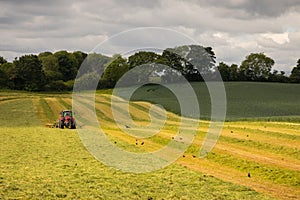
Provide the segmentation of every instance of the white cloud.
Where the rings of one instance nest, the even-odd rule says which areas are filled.
[[[282,44],[288,43],[290,42],[289,38],[289,34],[286,32],[284,33],[267,33],[261,34],[261,36],[268,39],[272,39],[275,43],[283,45]]]

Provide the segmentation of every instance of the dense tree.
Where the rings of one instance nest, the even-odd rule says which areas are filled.
[[[53,54],[52,52],[46,51],[47,52],[42,52],[38,54],[39,59],[41,57],[46,57],[50,55],[54,55]]]
[[[76,59],[78,63],[78,68],[76,69],[80,69],[79,68],[87,56],[87,54],[83,52],[79,51],[75,51],[74,53],[73,51],[73,54]]]
[[[98,74],[103,74],[105,67],[107,67],[112,60],[112,58],[110,57],[95,53],[92,53],[88,55],[82,63],[79,71],[77,77],[80,77],[85,74],[95,73]]]
[[[188,63],[185,59],[178,54],[172,51],[174,50],[171,49],[167,49],[163,51],[162,57],[168,62],[164,63],[171,68],[178,71],[179,72],[183,75],[185,75],[189,72],[188,71],[193,69],[192,65]]]
[[[24,55],[26,56],[22,56],[18,59],[14,60],[13,64],[15,65],[16,73],[15,84],[15,88],[18,89],[31,91],[35,91],[42,90],[45,82],[44,79],[44,74],[42,70],[42,66],[41,62],[36,55]]]
[[[75,80],[83,86],[88,89],[93,87],[94,83],[99,81],[98,88],[105,88],[114,87],[117,82],[124,74],[130,70],[130,76],[121,79],[125,84],[130,85],[138,83],[145,83],[150,80],[161,81],[167,83],[177,82],[181,81],[183,76],[189,81],[194,81],[213,80],[216,75],[215,54],[211,47],[204,47],[197,45],[185,45],[173,48],[168,48],[163,51],[162,55],[152,52],[141,51],[129,56],[128,61],[119,55],[110,57],[95,53],[88,55],[80,51],[76,51],[72,53],[65,51],[60,51],[55,53],[47,52],[42,52],[38,56],[30,55],[26,55],[16,59],[13,63],[8,62],[0,55],[0,88],[20,89],[29,90],[71,90]],[[221,61],[217,67],[224,81],[259,81],[282,82],[291,82],[300,83],[300,58],[297,62],[297,66],[293,68],[290,77],[286,77],[285,72],[275,70],[271,72],[274,60],[263,53],[251,53],[245,59],[239,68],[236,64],[229,65]]]
[[[220,62],[217,68],[219,71],[224,82],[225,81],[236,81],[240,80],[240,77],[238,65],[234,64],[233,64],[230,66],[222,62]]]
[[[185,56],[190,63],[199,71],[201,75],[208,75],[212,73],[216,68],[215,63],[216,62],[215,59],[216,59],[215,54],[211,47],[205,47],[198,45],[189,45],[189,53]]]
[[[218,68],[219,71],[224,82],[225,81],[229,81],[230,79],[231,74],[229,65],[226,64],[222,62],[220,62],[217,68]]]
[[[57,80],[62,80],[63,78],[63,76],[59,69],[59,67],[58,58],[51,53],[49,52],[43,52],[45,53],[40,53],[38,57],[39,59],[42,63],[42,68],[46,77],[47,82],[49,82]]]
[[[165,50],[162,55],[164,57],[168,60],[167,65],[176,70],[180,72],[187,80],[192,81],[199,81],[203,80],[203,75],[208,79],[212,74],[215,69],[215,55],[211,47],[203,47],[199,45],[184,45],[186,46],[181,46],[173,48],[169,48]]]
[[[7,79],[7,83],[4,85],[11,89],[15,89],[14,85],[16,77],[16,70],[15,66],[11,63],[8,62],[3,64],[0,67],[1,70],[5,75]]]
[[[178,79],[178,75],[180,74],[185,77],[188,77],[189,75],[194,73],[194,69],[192,64],[188,62],[186,58],[182,56],[188,47],[177,47],[175,48],[169,48],[164,50],[162,54],[162,56],[166,62],[164,64],[171,68],[169,68],[165,71],[164,78],[165,79],[172,82],[181,79]]]
[[[296,83],[300,83],[300,59],[298,59],[297,64],[297,66],[293,68],[290,76],[291,81]]]
[[[153,52],[149,52],[141,51],[142,52],[138,52],[128,58],[128,61],[129,69],[131,69],[135,67],[140,65],[154,63],[159,59],[161,58],[161,55],[157,54]]]
[[[76,78],[77,72],[78,67],[79,69],[79,64],[77,60],[73,54],[66,51],[59,51],[54,54],[58,61],[58,67],[59,71],[63,76],[62,80],[65,81],[71,80]]]
[[[240,80],[240,77],[239,68],[237,64],[231,64],[230,69],[229,67],[230,73],[230,81],[236,81]]]
[[[4,88],[8,87],[8,76],[5,71],[1,69],[1,65],[5,64],[6,63],[8,62],[1,56],[0,57],[0,88]]]
[[[6,61],[1,55],[0,57],[0,65],[5,64],[3,63],[7,63],[7,59]]]
[[[117,82],[129,69],[127,62],[127,60],[123,58],[119,55],[114,55],[113,60],[110,64],[106,67],[102,77],[102,83],[105,83],[109,87],[114,87]]]
[[[0,69],[0,88],[5,88],[9,86],[7,86],[8,80],[8,79],[7,75],[4,71]]]
[[[272,67],[275,63],[273,59],[269,57],[268,57],[263,53],[251,53],[251,54],[247,56],[245,60],[242,63],[240,67],[240,71],[246,80],[253,81],[266,81],[269,77],[270,76]]]
[[[284,83],[289,82],[289,79],[286,75],[285,77],[285,73],[284,71],[280,71],[280,74],[278,70],[273,70],[273,73],[271,73],[268,79],[268,81],[273,82],[279,82]]]

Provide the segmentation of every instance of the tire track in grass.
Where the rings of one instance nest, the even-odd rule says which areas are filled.
[[[299,136],[300,134],[300,124],[292,123],[281,123],[269,122],[261,123],[263,122],[258,122],[258,124],[252,124],[255,122],[248,122],[245,128],[245,123],[243,124],[240,123],[242,122],[236,122],[236,124],[235,124],[231,122],[229,124],[228,122],[228,127],[240,129],[244,129],[246,128],[251,131],[257,131],[261,132],[262,131],[268,133],[269,133],[272,135],[280,137],[288,137]],[[284,127],[281,126],[284,125]]]
[[[1,112],[0,119],[0,126],[14,127],[27,126],[39,126],[42,122],[37,118],[32,100],[28,98],[22,98],[24,99],[9,100],[2,103],[0,107],[0,114]]]
[[[56,97],[55,99],[54,97],[52,98],[45,98],[45,100],[49,106],[52,111],[53,115],[54,115],[52,121],[53,121],[57,120],[60,112],[66,108],[58,102]]]
[[[130,114],[132,120],[138,123],[141,122],[150,122],[150,118],[149,118],[147,113],[141,114],[139,113],[144,112],[136,109],[134,109],[134,108],[129,102],[125,101],[122,99],[118,97],[112,96],[110,96],[111,98],[108,105],[108,106],[111,111],[112,114],[112,107],[111,103],[114,103],[113,105],[115,110],[117,114],[124,118],[126,118],[129,111],[129,115]],[[104,98],[108,100],[108,97],[107,96]],[[113,102],[111,102],[111,99],[114,99]],[[128,105],[128,111],[126,109]],[[139,112],[137,113],[133,112],[135,111]],[[127,104],[129,103],[129,105]]]
[[[15,100],[24,99],[24,97],[1,97],[0,99],[0,103],[12,100]]]
[[[80,115],[76,115],[76,113],[75,112],[75,117],[77,125],[77,127],[81,127],[85,126],[90,123],[89,122],[94,120],[92,115],[86,115],[87,112],[91,112],[95,109],[91,106],[90,106],[84,102],[79,101],[75,101],[77,102],[74,102],[77,109],[77,111],[81,113]],[[82,115],[88,117],[83,118]]]
[[[132,106],[137,109],[141,111],[144,111],[145,115],[149,115],[149,113],[150,107],[154,105],[150,103],[141,101],[129,101],[129,105]],[[174,121],[181,121],[178,118],[178,116],[171,112],[167,112],[168,114],[167,116],[169,120]],[[156,111],[158,110],[154,110],[153,112],[154,116],[155,117],[159,119],[163,119],[165,118],[161,115],[162,114]],[[106,95],[108,94],[104,95],[103,96],[103,97],[106,101],[110,103],[111,101],[111,95]],[[118,100],[122,102],[122,98],[114,96],[116,97],[113,97],[121,100]],[[137,116],[136,118],[138,118]]]
[[[262,180],[258,177],[248,178],[246,173],[238,171],[232,168],[218,164],[212,162],[206,159],[194,159],[190,157],[180,158],[176,163],[185,166],[193,170],[199,171],[203,173],[207,174],[219,179],[254,189],[255,191],[270,195],[276,198],[295,200],[299,198],[300,192],[293,187],[283,185],[275,184],[271,182]]]
[[[36,114],[39,119],[40,119],[41,123],[41,125],[46,125],[44,124],[50,123],[46,115],[46,114],[42,108],[42,107],[40,103],[40,98],[41,97],[32,99],[33,106]]]
[[[287,135],[280,133],[267,132],[261,131],[257,131],[245,129],[232,129],[224,128],[222,132],[222,135],[228,137],[233,137],[237,139],[244,140],[251,140],[255,139],[255,141],[263,143],[266,143],[274,145],[283,146],[289,148],[295,148],[300,150],[300,136],[292,135]]]
[[[226,181],[232,182],[241,185],[252,188],[260,192],[284,199],[295,199],[299,193],[295,188],[276,183],[269,180],[262,180],[261,177],[257,177],[255,176],[249,179],[246,172],[242,172],[231,167],[225,166],[217,162],[207,159],[203,159],[193,158],[190,154],[186,154],[186,157],[178,160],[177,163],[181,165],[186,166],[191,169],[209,174]],[[121,134],[117,131],[111,132],[108,134],[113,135],[113,140],[119,139],[122,140],[121,146],[127,147],[126,143],[132,147],[135,147],[131,144],[135,142],[134,138],[130,138],[125,134]],[[144,146],[138,145],[138,148],[143,148],[148,152],[156,149],[160,149],[163,145],[154,141],[146,140]]]
[[[223,180],[224,180],[224,174],[227,175],[224,181],[234,182],[244,186],[254,188],[258,191],[268,194],[271,192],[273,196],[280,197],[284,199],[294,199],[297,195],[292,188],[259,180],[253,180],[249,183],[248,179],[245,173],[239,172],[234,169],[225,167],[216,163],[204,159],[200,159],[194,158],[189,153],[186,157],[178,160],[177,163],[181,165],[186,166],[191,169],[198,171],[204,172],[212,175]],[[150,140],[146,142],[150,143],[148,146],[148,151],[152,149],[153,151],[153,144]],[[282,191],[282,190],[291,192],[287,194],[284,192],[278,194],[278,191]],[[222,176],[218,173],[215,172],[222,168],[221,173]],[[156,149],[161,147],[159,144],[153,143],[156,144]],[[202,163],[195,165],[195,161]],[[204,170],[201,167],[205,165]],[[118,135],[116,132],[115,134],[117,137]],[[231,178],[228,180],[228,176]],[[184,162],[181,161],[184,160]],[[280,190],[277,189],[280,188]],[[142,146],[145,147],[147,146]]]
[[[253,137],[252,138],[251,133],[247,132],[247,129],[243,129],[244,132],[240,135],[233,131],[232,133],[228,133],[228,130],[225,129],[220,136],[218,142],[223,142],[236,145],[249,147],[250,151],[252,149],[259,149],[264,151],[276,153],[285,156],[292,158],[300,159],[300,149],[299,149],[297,144],[300,142],[297,141],[284,139],[284,143],[281,143],[273,139],[269,139],[265,137],[263,141],[260,137]],[[206,127],[203,127],[198,130],[204,131],[208,131]],[[233,130],[232,128],[231,131]]]
[[[97,116],[100,121],[104,121],[102,120],[109,122],[114,123],[114,120],[108,117],[105,113],[101,111],[97,105],[96,103],[94,108],[93,103],[95,102],[89,102],[89,101],[85,99],[86,100],[78,100],[78,104],[79,103],[85,107],[86,108],[92,111],[95,110]]]
[[[257,161],[260,163],[277,166],[278,167],[285,168],[291,170],[299,171],[300,173],[300,161],[296,159],[287,158],[287,157],[276,154],[255,149],[249,149],[249,148],[227,143],[218,142],[218,143],[215,147],[216,150],[224,152],[232,155],[233,156],[251,161]]]
[[[130,106],[130,113],[132,114],[133,118],[136,122],[142,126],[147,126],[150,122],[150,118],[148,118],[149,114],[149,109],[152,105],[152,104],[145,102],[129,102]],[[98,103],[107,105],[108,107],[104,108],[103,112],[110,118],[113,119],[113,118],[110,105],[111,105],[111,99],[109,95],[103,95],[102,98],[98,97],[96,97],[96,102]],[[170,112],[167,112],[167,116],[166,125],[175,125],[177,126],[181,121],[181,117]],[[160,109],[157,109],[153,111],[153,117],[160,119],[163,119],[163,116],[157,111]],[[121,105],[122,101],[120,100],[121,103],[117,105],[120,111],[122,112],[118,114],[123,114],[124,118],[126,116],[124,115],[126,111],[119,105]],[[100,101],[99,103],[99,98],[104,100]],[[114,98],[118,98],[120,97],[116,97]],[[132,112],[135,111],[137,112]]]
[[[285,198],[292,198],[296,196],[292,194],[294,193],[293,192],[289,193],[291,195],[286,195],[285,193],[281,194],[278,194],[277,189],[274,189],[275,187],[280,188],[281,192],[282,190],[286,190],[285,191],[289,189],[288,187],[280,185],[267,182],[263,182],[263,184],[255,184],[256,180],[252,182],[252,188],[254,184],[255,186],[253,187],[258,188],[260,188],[258,190],[266,192],[264,193],[269,193],[271,190],[273,194],[274,192],[273,196],[279,196]],[[131,144],[129,144],[127,144],[133,146],[131,145],[135,142],[133,138],[129,139],[128,135],[124,134],[120,134],[120,132],[118,131],[112,131],[109,133],[107,134],[113,135],[114,140],[116,140],[118,138]],[[153,140],[144,140],[146,141],[144,146],[142,147],[145,148],[154,149],[158,148],[158,150],[161,146],[160,142],[161,143],[165,143],[160,141],[162,140],[156,139]],[[230,175],[239,173],[246,177],[245,173],[239,172],[237,170],[228,168],[231,170]],[[215,163],[209,160],[210,166],[214,166],[210,169],[214,169],[217,166],[221,166],[217,164],[219,163]],[[270,187],[264,187],[264,185],[268,185]],[[127,145],[123,143],[122,143],[122,146]],[[246,186],[249,186],[249,184],[246,184]],[[152,145],[152,144],[156,144],[157,145]],[[262,182],[261,179],[260,182]]]
[[[258,160],[254,161],[241,157],[235,156],[237,155],[232,155],[224,151],[221,151],[215,148],[207,157],[208,160],[213,162],[218,163],[223,166],[231,167],[238,171],[244,172],[246,174],[249,172],[251,172],[253,178],[255,176],[265,180],[265,181],[269,181],[273,183],[278,184],[290,186],[295,188],[300,186],[300,175],[299,171],[291,170],[285,168],[277,167],[273,165],[260,163]]]
[[[242,133],[246,131],[248,132],[246,133],[251,133],[259,135],[267,136],[272,138],[281,139],[287,139],[291,140],[300,141],[300,135],[299,135],[296,133],[291,133],[294,131],[292,130],[287,131],[286,129],[282,130],[283,129],[276,129],[270,130],[270,128],[263,128],[265,129],[259,128],[251,128],[231,126],[227,125],[229,126],[224,127],[224,130],[226,130],[238,133],[240,132]]]
[[[270,192],[270,190],[274,193],[273,195],[278,197],[278,196],[289,199],[290,198],[294,198],[298,194],[294,195],[295,192],[289,193],[292,195],[286,195],[285,192],[279,194],[275,191],[279,191],[278,190],[273,188],[280,188],[280,191],[285,190],[285,191],[288,190],[290,191],[289,187],[287,187],[283,185],[275,184],[271,181],[267,179],[267,180],[264,181],[260,180],[261,184],[256,184],[255,181],[251,183],[251,186],[255,185],[254,188],[260,188],[257,190],[261,191],[265,191],[263,192],[268,193]],[[210,160],[209,161],[210,165],[216,165],[211,169],[215,169],[215,168],[217,164]],[[237,174],[238,172],[237,171],[239,170],[232,169],[231,170],[229,166],[230,171],[235,170],[234,174]],[[243,174],[243,176],[247,177],[246,174],[246,172],[239,172],[241,174]],[[220,163],[219,168],[224,168],[223,164],[221,164]],[[271,187],[271,188],[264,187],[264,185],[267,185]],[[236,160],[235,156],[231,158],[234,160]],[[153,143],[151,141],[147,141],[147,143]],[[282,170],[281,169],[281,173],[279,172],[278,174],[282,174]],[[297,183],[293,182],[293,184],[297,185]],[[271,171],[275,169],[269,169]],[[248,164],[249,163],[246,163],[246,167]],[[286,170],[283,170],[283,174],[284,172]],[[246,186],[249,186],[247,183]],[[221,154],[221,156],[225,156],[223,155]],[[260,164],[257,165],[260,166]],[[197,147],[196,149],[198,150]],[[247,180],[246,178],[244,179]],[[118,135],[117,133],[116,135]],[[156,143],[155,141],[154,143]],[[256,165],[255,167],[257,167]],[[276,170],[278,171],[278,169]],[[279,170],[280,172],[280,168]],[[230,172],[229,174],[231,174]],[[287,176],[289,176],[288,174]]]
[[[232,144],[236,144],[242,146],[247,146],[253,148],[259,149],[264,151],[271,152],[292,158],[296,159],[300,159],[300,150],[296,148],[290,148],[282,146],[274,145],[266,143],[259,142],[254,140],[243,140],[232,137],[222,136],[221,134],[218,141],[219,141]]]
[[[48,121],[46,122],[52,123],[55,118],[55,116],[51,108],[48,104],[46,100],[44,98],[40,98],[39,100],[39,104],[41,107],[43,111],[41,112],[44,113],[45,117],[45,119]]]
[[[133,101],[129,103],[136,108],[143,111],[148,114],[150,109],[153,105],[153,104],[147,102],[139,101]],[[167,112],[167,116],[168,120],[176,122],[180,122],[180,120],[181,116],[179,116],[171,112]],[[158,118],[159,119],[164,119],[163,115],[159,112],[158,113],[159,109],[153,111],[154,113],[154,117]]]
[[[99,102],[100,103],[106,104],[110,106],[111,104],[111,98],[107,97],[106,96],[97,94],[95,97],[95,101]]]
[[[296,189],[296,192],[294,189],[281,184],[275,184],[268,180],[263,180],[259,177],[254,177],[249,179],[245,173],[227,166],[223,166],[222,164],[216,163],[212,160],[207,160],[206,164],[210,167],[200,171],[205,171],[210,174],[214,174],[218,176],[215,176],[222,179],[229,179],[230,182],[236,182],[239,184],[254,188],[258,191],[261,191],[265,193],[270,193],[274,196],[279,197],[283,199],[292,199],[296,197],[299,193]],[[115,131],[111,130],[112,131],[107,134],[111,135],[113,141],[114,140],[121,139],[122,141],[125,140],[126,142],[120,142],[120,145],[126,148],[127,142],[132,148],[135,146],[131,143],[135,142],[134,138],[129,138],[127,134],[120,134],[119,130],[116,129]],[[147,150],[156,149],[153,147],[160,148],[164,142],[159,138],[155,138],[152,140],[144,140],[146,141],[142,148],[147,148]],[[190,151],[187,155],[187,159],[184,163],[185,165],[194,164],[194,162],[200,160],[196,158],[192,158]],[[196,166],[187,166],[190,168],[199,171],[200,166],[194,165]],[[234,156],[230,155],[230,159],[234,159],[240,161],[241,159]],[[221,157],[224,156],[221,152],[217,152],[217,156]],[[167,132],[164,137],[168,137],[172,134]],[[222,168],[221,173],[216,173],[217,170]],[[225,156],[225,158],[220,160],[225,160],[229,158]],[[244,161],[247,165],[249,161]],[[261,163],[258,163],[258,166],[261,166]],[[167,122],[173,123],[172,121]],[[163,137],[162,135],[158,137]],[[194,148],[197,149],[198,146]],[[215,158],[216,160],[220,159]]]
[[[115,123],[114,118],[111,107],[111,103],[109,102],[100,101],[97,99],[95,103],[96,108],[100,110],[109,118]],[[147,115],[146,118],[144,113],[141,113],[142,111],[136,109],[134,114],[132,115],[134,121],[142,125],[143,122],[146,125],[150,122],[148,118],[147,120]],[[116,114],[124,118],[128,117],[127,116],[126,113],[127,113],[123,105],[124,105],[123,102],[121,102],[117,101],[115,105],[114,105],[116,109]],[[133,112],[131,106],[129,107],[131,115]]]
[[[115,123],[113,113],[112,115],[111,105],[110,103],[96,100],[95,105],[95,106],[99,111],[100,109],[102,113],[106,118],[111,119],[108,121]],[[121,117],[125,118],[125,115],[118,110],[117,113],[117,114],[123,116]],[[99,117],[102,118],[102,116]]]
[[[276,166],[298,171],[300,170],[300,163],[298,160],[294,159],[286,158],[285,156],[281,156],[276,154],[264,151],[251,148],[245,146],[245,147],[233,144],[224,143],[219,141],[217,145],[214,147],[219,150],[222,146],[221,150],[234,156],[238,158],[245,158],[249,160],[250,161],[255,161],[259,160],[262,164],[272,164]],[[198,132],[198,136],[195,138],[194,143],[191,147],[193,149],[191,152],[190,148],[188,151],[191,153],[197,154],[205,136],[206,132]],[[165,134],[164,137],[166,139],[170,139],[172,136],[172,134]],[[164,131],[164,133],[169,133],[166,131]],[[161,137],[163,135],[156,135]],[[267,155],[268,156],[263,156],[263,155]]]
[[[102,127],[106,125],[108,123],[110,128],[114,121],[107,116],[106,115],[103,111],[103,109],[99,108],[97,103],[95,102],[90,101],[90,99],[83,96],[80,99],[75,102],[72,101],[72,99],[66,98],[60,99],[65,103],[63,104],[70,106],[74,104],[72,103],[76,103],[77,105],[77,109],[81,110],[79,112],[85,113],[86,112],[94,112],[95,110],[99,123],[100,121],[101,127]],[[77,123],[77,125],[81,126],[85,126],[85,125],[90,123],[88,122],[94,120],[92,119],[80,118],[80,116],[76,116],[76,112],[75,114],[75,118],[78,118]],[[93,104],[95,104],[95,107],[93,107]],[[88,117],[92,117],[94,116],[90,116]]]
[[[209,154],[214,162],[221,162],[227,159],[228,160],[227,164],[230,168],[235,162],[239,164],[234,165],[242,169],[248,169],[252,171],[256,170],[260,175],[261,177],[268,172],[269,175],[264,177],[267,180],[274,182],[274,180],[279,182],[281,184],[289,184],[292,186],[296,186],[300,185],[300,181],[297,180],[300,179],[300,175],[298,175],[300,170],[300,165],[296,163],[293,164],[289,161],[292,161],[291,159],[287,159],[282,164],[282,158],[284,157],[279,157],[273,154],[273,159],[269,157],[265,163],[266,157],[260,156],[265,153],[260,152],[254,153],[247,153],[250,151],[243,151],[235,146],[230,149],[226,144],[222,144],[218,143],[214,148],[214,152],[218,152],[212,157],[213,153]],[[203,140],[205,132],[201,137],[196,137],[194,142],[186,152],[190,154],[197,155],[200,149],[200,146]],[[153,142],[158,142],[164,145],[159,134],[155,137],[161,139],[155,140],[153,137],[149,140]],[[170,135],[167,135],[167,138],[170,138]],[[220,146],[223,147],[220,150]],[[295,162],[297,162],[296,160],[292,160]],[[276,174],[271,177],[272,174]],[[222,165],[225,163],[221,163]]]
[[[115,122],[112,115],[111,110],[109,106],[109,103],[100,101],[97,100],[97,95],[94,102],[87,97],[82,96],[82,98],[76,103],[78,103],[87,109],[91,110],[92,113],[94,109],[95,109],[97,117],[98,117],[98,121],[101,121],[101,126],[104,124],[111,123],[115,124]],[[92,106],[95,105],[95,108]],[[101,94],[100,98],[102,96]]]
[[[154,109],[152,109],[153,116],[152,117],[159,120],[160,121],[164,120],[167,122],[172,123],[177,125],[177,124],[181,122],[181,116],[179,116],[170,112],[166,112],[166,120],[164,117],[161,113],[162,112],[164,112],[161,108],[155,105],[149,104],[151,103],[138,104],[138,102],[130,102],[131,110],[133,113],[138,112],[139,112],[139,116],[138,114],[137,117],[144,116],[149,116],[147,119],[150,120],[150,118],[149,113],[151,107],[155,106]]]
[[[72,110],[72,106],[71,103],[67,102],[65,99],[65,98],[58,97],[57,100],[64,108],[66,110]]]
[[[234,165],[234,162],[239,162],[242,158],[244,165],[239,164],[235,166],[244,167],[244,169],[250,168],[249,165],[253,168],[251,169],[262,168],[258,171],[261,175],[269,171],[269,177],[265,177],[265,179],[271,179],[273,182],[279,180],[279,182],[287,184],[291,184],[298,187],[300,184],[300,177],[299,173],[300,169],[300,162],[297,160],[292,160],[282,156],[277,155],[259,151],[255,152],[250,152],[249,148],[245,148],[245,150],[241,152],[241,147],[234,145],[230,148],[227,143],[218,142],[214,149],[215,154],[217,151],[216,158],[214,158],[214,161],[219,162],[222,160],[219,156],[227,156],[227,159],[230,155],[231,160],[227,162],[229,167]],[[198,152],[200,148],[195,148],[194,152]],[[196,146],[200,146],[202,144],[198,142]],[[251,165],[251,163],[256,163],[255,165]],[[284,163],[281,162],[285,159]],[[210,157],[213,154],[209,154]],[[225,163],[220,163],[223,165]]]

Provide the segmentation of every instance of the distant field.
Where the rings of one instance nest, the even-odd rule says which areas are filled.
[[[300,121],[300,84],[289,84],[267,83],[243,82],[224,82],[227,98],[227,114],[226,118],[228,121],[237,120],[260,120],[267,121],[265,120],[278,121]],[[131,99],[137,101],[146,101],[162,105],[168,110],[180,114],[180,108],[176,98],[169,90],[164,87],[156,85],[148,85],[141,88],[135,92]],[[201,114],[202,119],[210,119],[210,97],[205,83],[196,82],[191,84],[194,89],[199,101]],[[179,87],[184,90],[186,86],[177,84],[173,84],[172,87]],[[186,96],[186,101],[190,101],[188,96]],[[125,89],[123,93],[127,93]]]
[[[184,154],[184,156],[168,167],[154,172],[143,174],[136,174],[124,173],[104,165],[93,158],[83,146],[75,130],[47,128],[44,125],[57,119],[60,109],[71,109],[72,105],[71,94],[50,94],[7,92],[0,92],[0,199],[51,199],[55,198],[80,199],[226,199],[300,199],[300,125],[297,113],[297,108],[291,109],[283,117],[296,115],[294,122],[242,121],[236,121],[226,122],[219,140],[212,152],[204,159],[198,159],[198,154],[209,124],[207,121],[201,121],[193,144]],[[180,116],[168,112],[165,127],[156,135],[138,142],[137,146],[134,137],[122,133],[115,123],[110,109],[111,91],[98,91],[96,97],[96,110],[99,121],[109,139],[119,147],[127,151],[139,152],[152,151],[161,147],[172,140],[173,133],[180,121]],[[152,104],[145,102],[131,102],[130,109],[132,117],[137,123],[144,124],[149,122],[148,111]],[[296,94],[288,100],[286,106],[290,107],[300,104],[294,101],[300,96]],[[229,83],[225,88],[237,88],[236,83]],[[119,109],[120,115],[125,111],[120,103]],[[160,118],[160,112],[154,115]],[[290,85],[278,86],[282,88]],[[252,111],[252,116],[257,111]],[[250,179],[247,173],[251,173]]]

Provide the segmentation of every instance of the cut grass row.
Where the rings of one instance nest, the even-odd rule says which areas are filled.
[[[45,115],[48,121],[49,122],[50,122],[54,121],[56,117],[54,113],[56,112],[52,110],[48,103],[44,98],[40,98],[39,101],[39,103],[43,110],[43,112]]]
[[[9,127],[22,126],[35,126],[40,125],[40,121],[36,116],[34,111],[34,107],[32,102],[31,99],[25,99],[19,99],[4,101],[0,106],[0,114],[1,112],[0,119],[0,127],[5,126]]]
[[[243,140],[232,137],[226,137],[221,135],[219,139],[219,141],[228,143],[233,144],[237,144],[241,146],[245,146],[262,150],[264,151],[273,152],[277,154],[293,158],[298,159],[300,158],[300,150],[297,148],[290,148],[282,146],[265,143],[260,142],[252,140]]]
[[[295,187],[299,186],[299,173],[295,171],[291,170],[287,170],[283,168],[274,167],[273,165],[268,165],[242,159],[236,157],[219,151],[220,152],[210,154],[208,160],[209,164],[219,166],[224,168],[224,174],[226,170],[225,168],[229,168],[234,174],[238,174],[237,172],[244,174],[244,180],[247,173],[251,172],[253,177],[251,177],[256,179],[268,181],[269,184],[273,183],[278,184],[282,184],[286,185],[290,187]],[[128,147],[132,150],[135,142],[134,138],[130,139],[123,134],[120,136],[118,132],[110,132],[109,134],[112,138],[112,142],[117,142],[122,144],[120,148]],[[154,149],[159,149],[163,144],[160,137],[160,140],[154,139],[149,140],[145,140],[144,139],[145,143],[143,147],[153,150]],[[192,145],[185,155],[189,158],[196,160],[191,155],[197,155],[200,146],[196,146]],[[165,142],[169,142],[166,139]],[[125,141],[128,144],[124,144]]]
[[[230,154],[227,152],[218,150],[214,150],[207,158],[210,162],[218,163],[222,166],[226,166],[232,168],[241,172],[244,172],[245,176],[250,171],[253,175],[271,182],[293,186],[300,186],[300,181],[299,170],[294,170],[286,169],[282,167],[277,167],[273,165],[265,163],[258,159],[256,161],[252,159],[252,160],[245,156],[244,158],[240,156],[236,156],[235,154]],[[159,149],[169,143],[170,139],[160,137],[157,134],[156,136],[143,140],[145,143],[145,148],[151,148],[151,150]],[[127,140],[123,139],[129,137],[124,134],[121,136],[119,132],[114,132],[114,134],[110,131],[110,135],[115,135],[114,139],[116,140],[117,137],[124,142],[128,142],[127,146],[132,146],[135,142],[134,138]],[[199,151],[201,146],[193,144],[187,151],[187,155],[194,156],[198,156]],[[218,149],[218,144],[215,148]]]
[[[230,137],[229,138],[227,134],[226,137],[221,135],[220,140],[221,141],[234,144],[241,144],[241,146],[248,146],[253,148],[257,148],[262,150],[266,150],[272,152],[279,153],[279,154],[298,159],[300,154],[299,150],[295,148],[287,148],[283,146],[274,145],[274,144],[263,143],[259,141],[257,141],[249,140],[248,138],[243,140],[244,139],[233,137],[235,136]],[[99,110],[103,110],[103,105],[102,105],[97,109],[96,109],[98,116],[100,113],[100,119],[108,120],[111,122],[113,121],[112,118],[103,118],[104,114]],[[44,103],[42,104],[45,110],[45,113],[51,114],[52,113],[48,110],[51,109],[46,107],[47,103],[45,106],[46,101],[42,99],[40,101]],[[50,118],[54,116],[52,115],[47,117]],[[280,135],[284,135],[286,134],[282,134]],[[164,144],[167,142],[163,142]],[[121,106],[120,109],[122,109]]]
[[[222,181],[213,177],[174,164],[166,168],[153,172],[145,174],[135,174],[125,173],[108,167],[95,160],[82,146],[76,133],[71,130],[48,129],[35,127],[33,128],[5,128],[1,133],[1,137],[5,142],[1,145],[0,186],[0,199],[16,199],[20,198],[31,199],[52,199],[56,198],[79,199],[160,199],[265,199],[271,199],[270,197],[258,193],[248,188],[227,182]]]
[[[299,142],[297,125],[285,126],[263,122],[254,123],[248,128],[247,123],[241,122],[230,122],[225,125],[225,128],[219,142],[222,147],[218,149],[218,145],[205,161],[199,161],[199,163],[204,163],[213,167],[210,172],[220,178],[228,181],[228,177],[222,177],[221,173],[215,173],[213,168],[220,167],[224,167],[224,175],[230,172],[234,174],[241,174],[241,176],[233,178],[232,182],[239,183],[243,180],[248,180],[249,184],[245,182],[244,185],[257,189],[260,191],[267,192],[269,188],[259,189],[263,185],[254,185],[253,180],[257,180],[262,184],[266,184],[271,186],[270,190],[282,188],[282,191],[288,191],[287,187],[293,188],[294,192],[289,192],[289,194],[278,194],[281,192],[272,191],[272,195],[282,198],[291,198],[299,195],[299,177],[297,167],[286,167],[282,164],[263,161],[263,156],[256,160],[255,155],[264,155],[267,160],[269,155],[274,154],[273,161],[281,162],[277,159],[284,158],[288,153],[289,155],[283,163],[299,159],[299,149],[283,146],[273,141],[263,141],[262,138],[267,138],[268,134],[274,139],[278,138],[287,141],[291,141],[291,144]],[[109,111],[108,96],[106,95],[104,100],[96,102],[96,111],[100,122],[104,122],[106,131],[112,142],[117,142],[118,147],[131,151],[138,152],[158,149],[169,142],[177,129],[179,116],[168,118],[165,129],[162,133],[145,140],[145,145],[135,145],[135,138],[129,136],[121,131],[109,115]],[[200,128],[194,143],[186,153],[186,158],[180,159],[179,163],[195,170],[199,169],[206,173],[208,169],[197,165],[198,159],[192,157],[199,152],[199,149],[205,135],[203,131],[207,130],[208,123],[204,123],[204,127]],[[44,104],[40,105],[42,108],[42,113],[50,113],[49,108],[54,114],[57,108],[61,109],[63,107],[71,106],[71,101],[68,97],[54,96],[49,102],[49,97],[43,98]],[[147,114],[150,104],[145,103],[141,103],[134,107],[135,103],[131,103],[137,121],[144,122],[147,118],[138,117]],[[232,148],[228,148],[228,146],[236,148],[237,152],[240,149],[249,153],[245,158],[241,154],[237,154]],[[79,102],[87,109],[93,109],[88,102]],[[247,179],[247,173],[249,170],[252,175],[252,179]],[[251,135],[251,140],[245,136],[247,134]],[[46,118],[52,118],[49,114]],[[240,138],[242,134],[246,138]],[[290,164],[296,166],[296,162]],[[122,110],[122,106],[117,107]],[[4,110],[7,108],[0,107]],[[8,100],[5,104],[12,100]],[[185,127],[187,131],[189,127]],[[233,129],[233,133],[229,132]],[[192,198],[192,195],[187,196]]]

